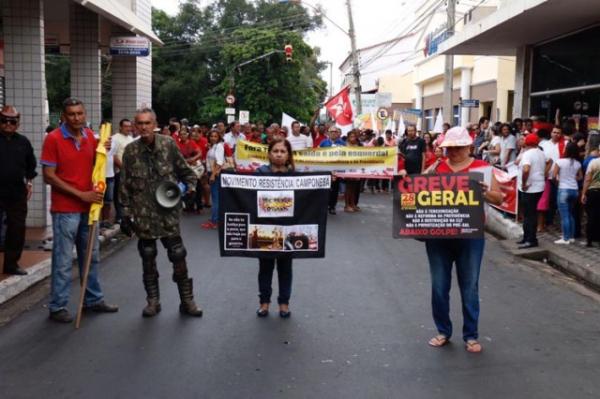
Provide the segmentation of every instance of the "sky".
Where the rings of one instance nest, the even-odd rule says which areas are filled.
[[[419,2],[416,0],[351,0],[358,48],[369,46],[392,38],[400,34],[404,28],[402,21],[407,21],[404,10],[411,5]],[[306,39],[312,46],[321,48],[321,61],[333,62],[333,88],[334,92],[339,89],[342,77],[339,67],[350,52],[351,47],[349,37],[324,18],[325,25],[323,29],[309,34]],[[310,10],[309,4],[314,6],[320,4],[328,17],[347,31],[349,27],[346,0],[302,0]],[[179,0],[152,0],[152,5],[170,14],[177,14]],[[329,83],[331,74],[327,70],[322,73],[322,78]],[[200,0],[201,5],[208,5],[212,0]]]

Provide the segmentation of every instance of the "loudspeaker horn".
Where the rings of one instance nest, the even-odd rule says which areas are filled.
[[[170,181],[166,181],[161,183],[160,183],[156,190],[155,195],[156,200],[159,205],[164,208],[173,208],[177,206],[181,200],[181,190],[177,184]]]

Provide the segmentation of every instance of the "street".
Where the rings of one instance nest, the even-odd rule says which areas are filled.
[[[362,213],[329,216],[326,259],[295,260],[290,320],[280,319],[276,311],[276,277],[271,312],[267,319],[257,319],[257,260],[219,257],[217,232],[199,229],[206,216],[183,216],[182,235],[188,251],[188,261],[195,286],[196,300],[206,311],[201,319],[182,317],[178,311],[179,299],[164,249],[159,245],[159,256],[162,312],[152,320],[140,317],[145,301],[140,261],[134,241],[102,263],[101,278],[107,301],[121,306],[117,315],[85,315],[80,330],[48,321],[47,299],[0,330],[0,396],[8,399],[31,398],[379,398],[600,398],[600,316],[598,296],[530,266],[519,265],[504,252],[495,238],[488,236],[480,284],[481,303],[480,338],[485,351],[478,355],[465,352],[460,334],[462,323],[457,286],[452,289],[452,310],[455,334],[450,345],[436,350],[426,344],[435,333],[431,316],[429,271],[423,244],[415,240],[392,240],[390,196],[365,194],[361,198]],[[79,290],[74,283],[70,305],[74,313]]]

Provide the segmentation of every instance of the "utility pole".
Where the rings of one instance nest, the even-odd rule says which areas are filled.
[[[452,96],[453,92],[453,71],[454,67],[453,62],[453,55],[446,54],[445,57],[444,82],[443,105],[443,113],[444,121],[454,125],[454,117]],[[454,34],[455,18],[455,10],[456,0],[447,0],[447,39]]]
[[[362,109],[361,90],[360,80],[359,59],[358,52],[356,46],[356,41],[354,25],[350,0],[346,0],[349,22],[349,31],[348,33],[351,40],[351,50],[352,64],[354,79],[355,93],[357,105],[356,108],[357,114],[362,114]]]

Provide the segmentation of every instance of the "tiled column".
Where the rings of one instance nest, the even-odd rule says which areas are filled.
[[[517,49],[516,60],[515,83],[513,117],[528,118],[530,110],[530,94],[531,62],[532,50],[531,46],[522,46]]]
[[[116,127],[119,121],[124,118],[132,119],[136,109],[142,106],[152,106],[152,60],[151,55],[144,57],[120,56],[113,56],[112,61],[112,93],[113,115],[113,125]],[[132,0],[133,10],[142,21],[149,26],[151,25],[151,11],[150,0]],[[132,33],[118,30],[114,30],[113,35],[132,35]]]
[[[4,28],[5,58],[6,103],[14,105],[21,112],[21,122],[19,132],[28,137],[32,144],[37,158],[39,159],[43,142],[45,129],[48,123],[48,115],[46,107],[47,96],[45,78],[44,29],[43,0],[4,0],[0,2]],[[28,226],[42,227],[46,225],[47,208],[46,203],[47,198],[45,185],[40,175],[34,181],[34,193],[32,199],[29,203],[29,209],[27,221]],[[38,167],[38,172],[41,176],[41,171]]]
[[[84,102],[87,113],[87,120],[92,124],[92,128],[97,132],[101,119],[101,64],[99,42],[99,15],[73,2],[70,6],[70,48],[71,70],[71,95]]]

